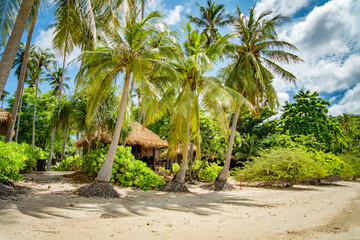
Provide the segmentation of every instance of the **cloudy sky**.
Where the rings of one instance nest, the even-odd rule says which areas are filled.
[[[294,1],[284,0],[221,0],[215,2],[224,4],[228,13],[234,14],[237,4],[245,14],[251,7],[255,6],[258,12],[271,10],[276,14],[287,15],[291,19],[278,29],[279,39],[293,43],[299,50],[298,55],[306,62],[285,67],[295,74],[298,80],[296,86],[275,78],[274,83],[281,103],[291,99],[293,95],[301,89],[318,91],[323,98],[332,102],[328,112],[334,116],[346,113],[360,114],[360,5],[360,0],[298,0]],[[198,15],[198,8],[194,1],[186,0],[152,0],[147,7],[147,11],[160,10],[164,17],[164,22],[168,24],[171,29],[178,29],[186,20],[186,14]],[[52,30],[47,28],[53,21],[53,11],[50,7],[48,10],[42,10],[38,19],[33,39],[34,43],[42,48],[51,48]],[[7,84],[5,89],[11,92],[15,90],[17,82],[13,75]],[[75,77],[78,67],[75,63],[69,66],[70,75]],[[75,50],[70,59],[76,57],[80,52]],[[199,5],[205,5],[206,0],[199,0]],[[226,27],[222,32],[230,31]]]

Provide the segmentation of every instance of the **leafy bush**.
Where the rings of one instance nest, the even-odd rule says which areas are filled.
[[[210,182],[214,181],[222,169],[223,168],[216,163],[214,162],[207,162],[204,168],[200,170],[198,175],[197,176],[197,180],[208,182]],[[201,166],[202,162],[200,161],[195,161],[194,165],[193,166],[193,173],[196,173],[199,169]]]
[[[24,169],[25,170],[35,170],[35,169],[37,165],[37,159],[44,159],[44,152],[41,148],[35,147],[31,147],[33,146],[28,144],[22,143],[24,144],[18,144],[19,148],[18,151],[22,151],[27,157],[27,159],[25,163],[26,165]]]
[[[12,180],[16,181],[21,179],[22,175],[18,173],[26,166],[26,164],[27,157],[23,152],[19,151],[15,151],[14,144],[5,144],[4,142],[0,142],[0,182],[8,182]]]
[[[339,159],[338,157],[331,153],[315,152],[309,152],[302,148],[278,148],[263,153],[261,157],[255,158],[255,160],[251,162],[247,162],[242,170],[235,174],[244,173],[244,180],[253,181],[266,182],[270,184],[282,184],[286,186],[291,186],[297,182],[304,181],[311,178],[314,179],[322,179],[331,176],[337,176],[345,178],[351,178],[355,173],[350,164],[347,163]]]
[[[7,182],[13,180],[20,180],[22,176],[20,172],[28,170],[35,170],[37,163],[37,159],[41,159],[44,158],[44,154],[43,150],[39,148],[35,148],[30,145],[25,143],[19,144],[15,142],[9,143],[0,142],[0,181]]]
[[[347,164],[351,166],[354,171],[353,179],[354,177],[355,179],[360,177],[360,157],[356,155],[352,154],[344,154],[346,155],[341,155],[339,156],[342,161],[343,161]]]
[[[332,153],[314,152],[313,157],[316,162],[321,164],[321,165],[325,170],[327,174],[325,175],[330,176],[338,176],[346,178],[351,178],[355,173],[351,166],[343,161],[338,157]]]
[[[317,163],[312,159],[312,155],[304,150],[296,148],[290,149],[275,149],[261,155],[261,157],[257,157],[254,161],[246,163],[241,173],[244,173],[244,180],[253,181],[267,182],[271,184],[277,183],[281,183],[287,186],[291,186],[298,181],[302,181],[315,176],[321,178],[326,176],[326,171]]]
[[[60,163],[58,167],[54,168],[55,171],[74,171],[76,164],[77,166],[80,158],[80,155],[75,155],[77,156],[70,156],[65,159],[61,162]]]
[[[114,161],[111,182],[127,187],[132,186],[145,190],[147,190],[159,187],[165,184],[165,180],[156,174],[149,168],[147,167],[146,163],[139,160],[135,160],[134,156],[131,153],[131,147],[118,146]],[[102,165],[106,157],[108,147],[96,150],[86,155],[81,161],[81,166],[82,170],[86,172],[91,176],[96,176]]]
[[[180,169],[180,165],[177,163],[173,163],[173,167],[172,165],[173,169],[173,174],[175,175]]]

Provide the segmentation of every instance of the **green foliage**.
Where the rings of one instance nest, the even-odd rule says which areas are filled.
[[[204,168],[200,170],[199,174],[197,176],[197,180],[208,182],[210,182],[214,181],[220,172],[222,168],[222,166],[219,166],[217,163],[213,162],[207,162]],[[193,166],[193,172],[197,172],[198,170],[201,166],[202,162],[200,161],[195,161],[194,165]]]
[[[51,134],[52,128],[50,122],[54,106],[54,97],[51,90],[47,93],[39,94],[37,101],[36,126],[36,130],[35,141],[36,145],[44,149],[51,142],[49,141]],[[20,122],[18,142],[23,143],[31,143],[33,114],[35,97],[35,90],[29,87],[24,89],[22,105],[21,121]],[[14,96],[8,100],[9,104],[9,109],[12,109],[14,99],[16,95],[12,95]],[[61,142],[62,138],[61,136],[57,141]]]
[[[54,168],[55,171],[74,171],[76,164],[77,166],[79,162],[81,157],[79,156],[81,155],[77,155],[75,156],[70,156],[65,159],[62,161],[60,163],[58,167]]]
[[[346,164],[350,165],[354,172],[353,178],[355,179],[360,177],[360,157],[358,155],[352,154],[344,154],[339,156],[341,160],[345,162]]]
[[[26,159],[27,161],[27,156],[22,152],[14,151],[13,145],[11,144],[6,144],[2,142],[0,142],[0,182],[8,182],[12,180],[16,181],[21,179],[22,175],[18,173],[26,166],[25,164]]]
[[[175,175],[180,169],[180,165],[177,163],[173,163],[173,174]]]
[[[268,182],[270,184],[280,183],[286,186],[291,186],[300,181],[304,181],[310,178],[322,179],[331,176],[337,176],[347,178],[349,178],[353,176],[355,172],[350,165],[340,160],[338,157],[331,153],[315,152],[316,153],[309,152],[304,149],[298,148],[278,148],[263,153],[261,157],[255,158],[255,160],[251,162],[247,162],[244,167],[240,172],[244,174],[244,179],[250,181]]]
[[[165,116],[163,117],[154,123],[148,126],[148,130],[149,129],[158,135],[159,135],[161,139],[165,139],[168,140],[169,138],[169,133],[171,125],[169,116]]]
[[[247,162],[241,172],[244,174],[244,180],[253,181],[267,182],[271,184],[274,183],[282,183],[286,186],[291,186],[298,181],[303,181],[315,175],[318,177],[326,177],[326,171],[318,171],[322,168],[311,159],[311,154],[306,152],[305,150],[293,148],[294,149],[275,149],[263,154],[251,162]]]
[[[131,147],[118,146],[114,161],[111,182],[127,187],[132,186],[145,190],[157,188],[165,184],[165,180],[156,174],[149,168],[147,167],[146,163],[139,160],[135,160],[134,156],[131,153]],[[108,147],[96,150],[86,155],[84,159],[82,159],[81,163],[81,167],[83,171],[87,172],[91,176],[96,176],[102,165],[106,157]]]
[[[327,106],[331,106],[329,102],[322,99],[317,92],[311,93],[308,91],[301,90],[298,94],[294,95],[294,103],[287,102],[284,108],[284,112],[281,118],[283,122],[283,127],[284,133],[287,132],[291,135],[304,135],[306,136],[313,135],[318,142],[325,143],[329,148],[333,143],[333,139],[335,135],[339,132],[339,127],[337,123],[331,119],[326,115],[328,113]]]
[[[8,143],[0,142],[0,182],[7,182],[13,180],[19,180],[23,177],[19,172],[26,170],[31,170],[35,169],[37,163],[37,159],[41,159],[44,158],[44,154],[42,150],[38,148],[34,148],[30,145],[26,144]]]

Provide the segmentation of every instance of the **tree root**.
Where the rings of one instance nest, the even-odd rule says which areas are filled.
[[[224,182],[215,180],[214,182],[208,184],[204,184],[200,186],[202,188],[207,190],[224,191],[230,191],[235,189],[231,184],[226,181]]]
[[[119,198],[120,196],[119,194],[109,182],[95,182],[85,186],[80,187],[77,191],[78,195],[84,197],[91,197],[110,198]]]
[[[163,187],[158,188],[159,191],[174,192],[190,192],[184,183],[174,182],[176,181],[171,181],[162,186]]]

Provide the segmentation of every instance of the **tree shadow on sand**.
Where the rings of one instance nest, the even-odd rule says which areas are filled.
[[[122,198],[116,199],[84,198],[74,194],[73,190],[59,191],[46,191],[33,189],[26,195],[19,197],[18,201],[10,200],[2,201],[0,207],[0,223],[5,225],[8,221],[6,216],[9,209],[17,210],[21,214],[41,219],[48,218],[62,218],[67,219],[76,218],[76,211],[82,215],[94,215],[103,218],[119,218],[133,216],[146,216],[153,213],[156,209],[177,212],[185,212],[203,216],[217,214],[224,211],[221,206],[224,205],[230,205],[247,207],[270,208],[271,206],[259,203],[251,199],[247,198],[229,195],[222,192],[192,193],[169,193],[154,191],[145,192],[138,190],[133,191],[129,190],[121,189]]]

